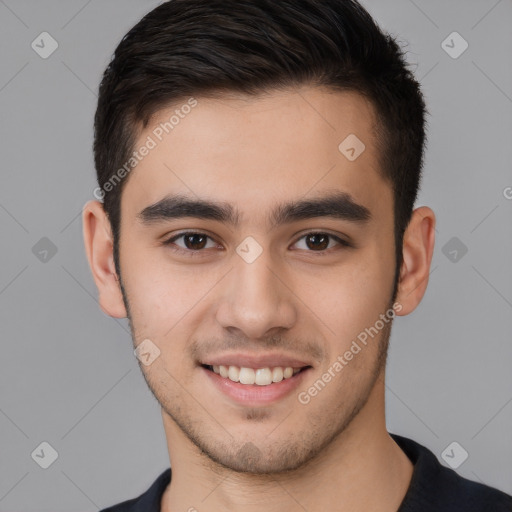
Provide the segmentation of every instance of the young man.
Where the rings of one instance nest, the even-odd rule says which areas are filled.
[[[387,512],[512,510],[512,498],[495,489],[464,479],[440,464],[432,452],[412,440],[386,432],[384,402],[386,357],[393,317],[410,313],[418,306],[426,290],[434,244],[435,214],[426,206],[413,209],[420,181],[425,140],[425,103],[395,39],[381,32],[367,12],[354,0],[170,0],[146,15],[122,40],[102,80],[95,121],[94,153],[98,177],[97,199],[86,204],[83,216],[85,246],[103,311],[115,318],[128,317],[142,373],[161,408],[171,465],[142,496],[105,510],[114,511],[372,511]]]

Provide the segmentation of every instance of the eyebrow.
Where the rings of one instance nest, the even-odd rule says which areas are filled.
[[[371,211],[366,207],[355,202],[349,193],[337,191],[322,197],[293,201],[277,205],[268,218],[269,225],[276,226],[307,219],[322,217],[332,218],[366,225],[372,218]],[[201,219],[218,221],[236,227],[240,224],[241,214],[234,206],[228,203],[201,199],[196,199],[182,195],[168,195],[157,202],[143,209],[137,216],[138,220],[144,225],[148,225],[174,219],[190,217]]]

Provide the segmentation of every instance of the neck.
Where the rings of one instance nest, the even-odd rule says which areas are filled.
[[[384,407],[384,380],[379,378],[366,404],[345,430],[323,449],[318,456],[297,470],[278,474],[258,475],[236,472],[220,466],[212,470],[212,461],[206,459],[167,415],[163,414],[172,469],[172,479],[164,494],[161,504],[161,512],[173,512],[178,510],[207,511],[229,510],[235,512],[260,512],[263,506],[266,512],[291,512],[302,508],[306,510],[333,510],[357,512],[371,510],[383,512],[396,512],[406,493],[412,476],[413,466],[408,458],[390,436],[386,429]]]

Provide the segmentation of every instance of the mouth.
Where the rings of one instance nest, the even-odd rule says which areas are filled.
[[[297,375],[313,367],[309,365],[300,367],[284,366],[279,366],[256,368],[234,366],[201,364],[202,367],[223,379],[246,386],[271,386],[293,378]]]
[[[210,394],[210,389],[218,391],[231,404],[235,403],[244,407],[263,407],[276,406],[284,400],[289,400],[294,390],[305,385],[314,369],[313,361],[292,354],[276,351],[263,353],[238,352],[234,353],[220,353],[196,362],[200,371],[201,381],[206,393]]]

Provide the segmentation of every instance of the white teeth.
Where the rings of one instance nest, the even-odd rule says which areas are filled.
[[[262,386],[269,385],[273,383],[277,383],[283,380],[291,377],[299,372],[301,368],[286,367],[260,368],[256,369],[245,367],[218,365],[213,365],[213,371],[224,378],[228,378],[234,382],[239,382],[242,384],[252,385],[254,384]]]
[[[273,382],[279,382],[283,380],[283,369],[280,367],[275,367],[272,372],[272,378]]]
[[[257,369],[255,373],[255,383],[258,385],[268,385],[272,383],[273,382],[272,373],[270,369],[271,368],[263,368],[261,369]]]
[[[255,382],[255,371],[251,368],[241,367],[239,373],[239,379],[240,383],[245,384],[254,384]]]
[[[228,378],[233,381],[235,382],[239,382],[240,368],[236,366],[229,366],[228,374]]]

